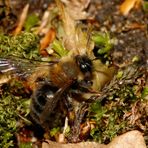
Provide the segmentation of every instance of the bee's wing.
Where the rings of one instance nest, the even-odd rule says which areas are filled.
[[[47,63],[49,62],[44,62],[34,61],[26,59],[11,56],[4,58],[0,58],[0,73],[3,74],[10,74],[12,76],[18,77],[22,79],[25,79],[34,73],[38,70],[42,71],[42,69],[50,67],[53,63],[54,64],[53,62]]]

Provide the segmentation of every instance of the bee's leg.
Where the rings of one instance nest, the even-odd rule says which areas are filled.
[[[26,127],[30,127],[33,132],[33,135],[39,139],[43,139],[45,131],[45,129],[38,123],[34,121],[36,120],[32,119],[32,116],[31,118],[30,114],[26,117],[33,123],[30,125]]]
[[[82,120],[83,120],[88,108],[88,104],[84,102],[83,102],[79,105],[78,109],[75,114],[75,117],[73,125],[71,128],[71,133],[69,137],[68,138],[69,142],[79,142],[80,141],[81,127]]]
[[[65,107],[66,107],[68,120],[70,125],[73,125],[74,120],[75,116],[73,104],[73,99],[68,93],[67,97],[65,97],[63,101],[64,101]]]

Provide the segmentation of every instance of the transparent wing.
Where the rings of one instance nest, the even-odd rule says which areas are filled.
[[[0,73],[3,74],[10,74],[12,76],[16,76],[20,78],[24,79],[28,77],[34,73],[38,71],[40,71],[40,72],[46,69],[47,71],[51,65],[55,64],[55,62],[42,62],[36,61],[20,58],[14,56],[10,56],[5,58],[0,58]]]

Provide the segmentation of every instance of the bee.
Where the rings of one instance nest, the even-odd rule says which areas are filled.
[[[21,80],[25,80],[30,84],[28,85],[33,85],[34,83],[33,89],[32,87],[33,91],[32,99],[30,107],[30,114],[33,119],[39,124],[44,126],[50,115],[52,113],[56,106],[59,100],[63,99],[68,96],[66,95],[68,94],[72,96],[76,96],[80,95],[82,99],[86,100],[85,95],[83,97],[83,94],[88,93],[88,94],[93,92],[91,92],[92,81],[92,77],[93,65],[91,60],[85,55],[77,55],[73,57],[71,56],[67,56],[62,58],[57,62],[39,63],[41,64],[32,61],[11,56],[7,58],[0,58],[0,73],[3,74],[10,74],[11,76],[20,78]]]
[[[81,28],[76,28],[75,22],[70,17],[59,0],[56,0],[58,7],[62,14],[63,18],[65,34],[65,38],[63,38],[64,42],[64,47],[69,51],[67,55],[63,56],[62,58],[57,61],[43,63],[43,62],[34,61],[25,59],[21,59],[14,56],[4,57],[6,58],[0,58],[0,75],[7,74],[5,75],[10,75],[13,77],[18,78],[24,81],[25,80],[30,87],[31,87],[33,91],[31,103],[30,108],[30,114],[33,120],[44,128],[47,128],[49,123],[49,119],[51,115],[57,106],[58,102],[70,98],[75,99],[80,102],[89,100],[93,100],[95,98],[99,95],[98,91],[106,84],[107,84],[112,77],[114,72],[113,68],[109,68],[100,63],[100,61],[96,59],[92,51],[94,45],[88,41],[90,37],[86,34],[82,32]]]

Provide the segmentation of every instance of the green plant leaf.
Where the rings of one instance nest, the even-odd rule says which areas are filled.
[[[39,21],[39,19],[37,15],[33,13],[34,14],[29,15],[27,18],[27,20],[26,20],[24,25],[25,31],[30,31],[32,27],[34,27]]]
[[[109,52],[111,49],[113,45],[112,46],[111,40],[109,34],[110,33],[103,33],[105,34],[99,33],[94,33],[92,37],[92,39],[95,43],[95,45],[99,47],[98,53],[100,54],[104,54]]]
[[[53,50],[58,54],[58,56],[62,57],[68,54],[68,50],[66,50],[60,41],[56,40],[55,39],[52,45]]]

